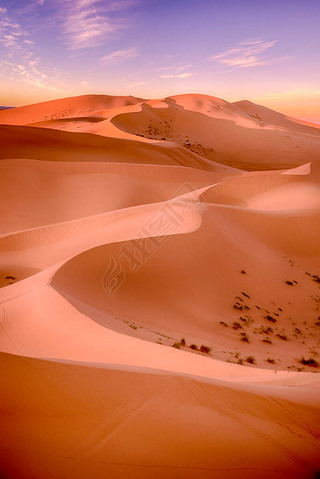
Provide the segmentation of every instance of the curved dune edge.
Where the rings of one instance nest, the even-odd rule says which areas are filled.
[[[113,228],[111,237],[109,232],[109,242],[114,243],[106,247],[106,251],[111,250],[111,252],[115,248],[120,248],[124,245],[120,241],[138,238],[141,234],[141,228],[143,229],[150,219],[154,217],[156,211],[161,211],[162,205],[167,205],[165,204],[149,205],[146,210],[146,207],[131,208],[130,211],[132,216],[132,220],[136,222],[135,217],[138,221],[136,224],[136,235],[132,235],[132,232],[134,223],[131,222],[129,230],[126,226],[123,230],[126,223],[124,221],[128,222],[128,217],[129,209],[121,212],[116,212],[105,215],[99,216],[96,219],[97,223],[94,228],[94,223],[92,218],[88,219],[89,223],[77,222],[73,222],[76,228],[71,234],[71,237],[69,231],[67,238],[65,234],[67,230],[70,231],[70,224],[53,226],[48,230],[46,227],[43,231],[45,235],[40,243],[39,240],[41,231],[30,230],[30,232],[23,232],[12,237],[14,238],[4,237],[3,241],[2,249],[5,250],[5,243],[10,244],[9,241],[15,240],[15,243],[20,236],[23,240],[23,244],[18,242],[16,247],[15,256],[20,256],[20,261],[27,265],[37,267],[41,269],[50,267],[53,263],[53,258],[56,263],[56,267],[52,270],[51,275],[60,268],[60,270],[68,269],[68,264],[74,264],[73,263],[77,264],[78,257],[80,261],[80,266],[82,256],[86,257],[91,254],[90,251],[94,252],[93,248],[97,248],[100,243],[100,248],[104,248],[107,238],[106,234],[111,224]],[[205,214],[207,225],[209,225],[208,221],[210,217],[215,218],[213,224],[217,224],[217,222],[222,225],[222,218],[226,225],[228,225],[231,221],[234,226],[238,220],[241,229],[245,223],[247,223],[246,228],[250,227],[251,230],[250,235],[253,233],[258,236],[256,240],[260,243],[262,238],[264,243],[266,243],[266,247],[265,254],[271,255],[270,258],[270,263],[273,268],[274,261],[282,262],[283,278],[285,278],[288,273],[288,267],[292,266],[282,259],[280,261],[280,256],[271,252],[270,248],[274,247],[279,248],[279,239],[281,238],[282,234],[278,227],[280,227],[287,231],[291,227],[295,233],[291,234],[295,241],[290,245],[288,242],[283,244],[284,251],[292,253],[291,248],[294,245],[295,253],[299,253],[299,244],[297,241],[299,233],[301,236],[301,249],[300,254],[305,249],[307,239],[309,242],[308,250],[312,255],[312,251],[317,252],[318,243],[318,238],[314,234],[316,231],[314,228],[316,224],[313,217],[310,217],[309,224],[307,218],[304,218],[304,227],[301,229],[301,218],[297,217],[297,218],[289,216],[287,218],[274,216],[266,217],[260,215],[253,211],[249,214],[244,211],[242,213],[241,209],[233,209],[220,210],[220,207],[215,208],[214,205],[211,206],[203,204],[209,210]],[[212,228],[205,227],[201,227],[202,234],[199,230],[200,236],[197,232],[194,241],[188,232],[193,231],[195,232],[200,226],[201,221],[200,218],[199,213],[203,214],[198,207],[198,202],[193,203],[187,203],[188,208],[185,208],[186,204],[183,204],[184,214],[186,214],[185,219],[181,224],[175,233],[175,234],[179,233],[176,239],[172,237],[169,242],[164,244],[159,250],[158,255],[160,254],[161,262],[160,264],[167,264],[163,261],[165,257],[169,258],[170,269],[171,268],[177,269],[178,277],[188,276],[186,273],[180,274],[179,268],[176,264],[177,255],[174,251],[182,251],[181,247],[175,245],[181,242],[186,248],[186,240],[189,236],[191,240],[190,246],[191,248],[190,252],[194,251],[194,244],[199,241],[198,237],[208,238],[208,244],[210,244],[210,236],[213,232]],[[229,341],[224,334],[221,336],[221,327],[219,326],[215,326],[215,337],[212,338],[203,332],[199,333],[201,329],[194,330],[194,327],[190,332],[190,323],[189,326],[182,329],[180,325],[177,330],[176,327],[171,328],[169,341],[164,341],[163,344],[172,345],[175,340],[179,340],[179,336],[188,338],[188,343],[202,341],[203,344],[207,344],[206,341],[211,345],[211,341],[217,342],[217,337],[221,337],[220,340],[224,343]],[[105,297],[109,303],[109,305],[107,309],[111,315],[111,322],[109,319],[109,327],[124,334],[129,334],[133,332],[128,325],[134,325],[135,329],[136,319],[132,315],[128,315],[128,311],[121,311],[122,307],[121,305],[125,304],[127,300],[125,295],[120,301],[120,305],[116,306],[112,306],[113,298]],[[217,291],[218,296],[223,289],[224,282],[227,281],[227,275],[239,274],[240,269],[245,265],[243,261],[235,267],[231,266],[229,261],[229,266],[225,267],[228,265],[228,261],[224,256],[223,250],[229,251],[229,247],[226,247],[226,241],[228,235],[223,234],[221,238],[215,234],[215,238],[212,243],[217,249],[217,245],[220,244],[219,248],[221,252],[220,265],[215,265],[214,268],[219,272],[219,268],[223,267],[223,274],[221,274],[221,278],[225,278],[218,288],[217,282],[211,286]],[[220,318],[229,318],[230,321],[237,319],[230,311],[234,298],[240,293],[241,286],[239,285],[239,291],[235,288],[233,288],[227,300],[229,304],[228,308],[225,302],[217,309],[218,301],[215,307],[215,312],[212,319],[217,325]],[[142,339],[146,339],[149,341],[157,341],[162,335],[167,336],[168,334],[167,330],[159,323],[158,325],[154,324],[150,327],[142,325],[143,329]],[[24,280],[20,283],[14,284],[7,288],[7,294],[4,293],[8,300],[13,296],[15,298],[17,294],[24,295],[25,283],[28,289],[33,287],[26,284],[32,285],[32,277],[29,281]],[[60,230],[61,232],[58,237],[56,235],[55,257],[45,255],[39,257],[39,252],[41,247],[44,252],[51,250],[52,241],[48,243],[46,239],[45,239],[48,234],[52,239],[52,233]],[[296,316],[303,312],[304,308],[310,308],[309,303],[311,299],[306,297],[305,288],[309,286],[305,284],[300,291],[302,295],[299,300],[300,306],[295,312]],[[54,284],[56,284],[59,291],[67,296],[70,295],[72,304],[78,307],[77,301],[77,295],[73,292],[74,290],[69,291],[65,289],[62,282],[62,286],[54,280]],[[70,280],[67,275],[67,283],[75,286],[75,290],[82,291],[83,299],[89,287],[84,283],[84,290],[75,277]],[[165,311],[159,302],[155,297],[154,299],[157,310],[151,314],[158,316],[159,319],[168,315],[168,311]],[[91,318],[99,321],[99,314],[91,309],[88,310],[86,306],[84,311],[80,303],[80,311]],[[98,264],[102,265],[103,269],[102,273],[108,269],[108,261],[109,257],[108,254],[102,253],[102,262],[99,256],[97,258]],[[209,305],[208,300],[210,296],[213,301],[215,296],[210,293],[208,289],[208,284],[206,285],[199,283],[201,294],[200,295],[207,291],[205,294],[209,294],[208,299],[203,298],[204,303]],[[160,263],[153,263],[153,257],[147,260],[146,267],[151,269],[153,276]],[[261,272],[261,265],[260,265],[259,274],[256,273],[248,284],[249,291],[251,296],[252,285],[250,286],[251,282],[255,281],[255,289],[257,289],[257,284],[259,284],[259,276]],[[231,342],[229,350],[231,349],[230,353],[233,356],[222,356],[221,359],[228,359],[232,358],[234,361],[234,356],[238,351],[231,346],[235,338],[231,338]],[[294,362],[286,365],[293,364],[294,367],[298,367],[297,359],[303,354],[304,348],[301,349],[301,344],[300,346],[300,353],[299,350],[294,355]],[[192,308],[187,307],[185,314],[191,317],[195,316],[195,320],[199,312],[194,311],[191,316],[190,315]],[[256,299],[263,304],[264,308],[267,308],[266,299],[263,295]],[[204,188],[201,190],[191,193],[198,195],[206,191],[210,190],[210,186]],[[257,348],[259,349],[259,340],[252,350],[251,348],[249,352],[255,352],[255,357]],[[230,257],[237,263],[236,258],[239,252],[235,251]],[[99,303],[95,303],[95,300],[90,299],[88,305],[91,304],[100,308]],[[305,259],[305,265],[306,273],[310,263],[307,256]],[[297,320],[294,318],[298,326],[303,330],[304,330],[298,316]],[[77,248],[80,255],[72,260],[68,254],[74,256],[76,255]],[[91,234],[87,235],[87,225],[91,224]],[[206,321],[209,321],[210,309],[204,313],[207,317]],[[80,270],[81,272],[81,267],[77,266],[76,269],[76,275],[77,277]],[[177,283],[173,284],[172,291],[178,292],[176,290]],[[275,290],[272,294],[277,296],[277,289],[279,286],[275,285]],[[265,270],[264,275],[270,276],[271,271]],[[247,232],[243,237],[245,242],[248,242]],[[149,333],[156,330],[161,332],[156,335]],[[288,321],[286,327],[283,323],[281,329],[279,325],[279,332],[285,326],[285,328],[289,326]],[[121,320],[115,321],[114,316],[118,316],[120,315]],[[57,248],[57,241],[60,236],[60,248]],[[264,360],[270,352],[266,348]],[[132,300],[129,300],[129,309],[132,308]],[[101,278],[96,272],[95,272],[93,277]],[[140,307],[140,315],[143,319],[143,311]],[[136,275],[134,281],[139,287],[139,281],[137,284],[137,276]],[[265,321],[261,321],[263,315],[260,319],[261,328]],[[148,214],[141,216],[141,211],[144,211]],[[298,270],[299,276],[306,274]],[[287,292],[285,292],[286,286],[282,286],[285,296]],[[119,218],[118,225],[113,218]],[[87,300],[85,298],[81,303],[85,305]],[[219,345],[218,347],[218,351],[214,351],[216,356],[217,352],[219,358]],[[195,293],[194,292],[186,295],[192,297]],[[261,365],[266,366],[266,364],[261,362],[259,357],[259,362]],[[25,234],[29,235],[29,239],[25,240]],[[42,348],[40,356],[45,356]],[[167,247],[172,243],[173,245],[173,249]],[[91,259],[89,262],[90,265],[95,264]],[[253,265],[252,264],[253,270],[257,269],[257,266]],[[81,273],[80,278],[84,278],[86,276]],[[263,284],[261,284],[261,290],[265,290]],[[166,292],[166,289],[162,285],[161,289]],[[42,339],[38,344],[45,344]],[[276,237],[272,233],[278,231]],[[11,252],[8,251],[7,256],[11,256]],[[36,243],[33,243],[33,238],[36,238]],[[149,291],[148,296],[152,297],[152,294]],[[307,223],[309,225],[310,233],[307,228]],[[20,308],[28,310],[28,307],[24,307]],[[245,249],[240,253],[243,256]],[[144,271],[142,267],[142,274],[145,275]],[[146,289],[142,282],[143,290]],[[318,340],[316,334],[314,340]],[[61,338],[57,343],[61,344]],[[277,347],[283,346],[278,343]],[[180,234],[184,232],[187,236]],[[85,254],[81,252],[88,250]],[[313,257],[311,255],[311,262],[313,261]],[[130,230],[130,237],[127,236]],[[183,315],[182,317],[183,322],[185,322]],[[275,230],[274,225],[278,225]],[[49,258],[51,264],[47,262]],[[42,263],[44,259],[47,263]],[[64,262],[66,266],[61,266]],[[125,328],[123,323],[127,323]],[[292,348],[292,343],[290,343],[290,348]],[[17,348],[12,351],[17,352]],[[200,238],[200,244],[203,242]],[[136,297],[136,291],[133,296]],[[187,268],[188,270],[188,263],[186,263]],[[138,307],[137,303],[134,308]],[[231,226],[227,226],[227,230]],[[21,253],[19,253],[19,249],[21,249]],[[226,254],[230,255],[230,251]],[[207,267],[207,263],[203,266]],[[102,282],[102,278],[98,280]],[[281,278],[279,278],[279,282],[281,282]],[[21,294],[17,292],[21,290]],[[298,292],[294,291],[294,295]],[[42,303],[42,299],[38,301]],[[131,274],[129,270],[129,277]],[[59,271],[58,276],[61,275]],[[291,299],[289,296],[287,300]],[[105,223],[104,227],[101,226]],[[278,363],[277,367],[279,367],[279,362]],[[35,245],[37,248],[35,251]],[[87,263],[81,263],[86,265]],[[247,264],[245,266],[247,270]],[[88,271],[90,271],[90,266]],[[312,231],[313,228],[314,233]],[[305,282],[304,277],[303,280]]]
[[[320,340],[318,328],[315,324],[316,312],[305,317],[305,311],[311,312],[317,305],[318,284],[310,278],[309,267],[314,268],[314,259],[319,243],[316,225],[320,215],[311,216],[302,223],[299,217],[268,216],[253,212],[209,207],[203,214],[201,225],[192,232],[152,240],[148,238],[137,244],[133,241],[119,242],[87,250],[64,264],[52,279],[52,286],[85,315],[106,327],[142,338],[171,346],[182,338],[189,344],[205,345],[212,348],[212,355],[221,359],[237,361],[252,354],[260,367],[267,367],[267,357],[274,358],[278,368],[299,368],[299,360],[306,352],[305,340],[311,332],[313,337],[308,339],[308,347],[316,352]],[[137,267],[136,261],[141,257],[140,246],[153,252]],[[291,229],[294,242],[280,242],[284,232]],[[289,288],[285,280],[290,277],[297,281],[296,288]],[[240,340],[244,332],[249,338],[249,345],[243,345]],[[263,259],[251,255],[258,247],[262,253]],[[298,255],[298,264],[291,262],[292,252]],[[262,339],[269,338],[270,345],[264,345]],[[161,242],[154,252],[154,240]],[[280,340],[286,330],[286,343]],[[234,242],[234,231],[237,231],[237,243]],[[269,334],[270,323],[269,316],[273,323]],[[203,257],[204,249],[208,254]]]
[[[209,173],[202,171],[178,166],[170,167],[163,165],[150,165],[122,163],[78,162],[41,162],[34,160],[13,159],[11,160],[2,160],[0,166],[0,179],[3,185],[0,192],[0,217],[1,223],[0,234],[11,233],[34,227],[44,226],[106,213],[112,211],[135,206],[167,200],[186,191],[216,183],[228,177],[242,173],[222,170],[219,166],[213,171]]]
[[[240,207],[255,210],[281,212],[300,211],[319,211],[320,207],[320,188],[318,182],[306,177],[310,175],[311,171],[311,164],[305,164],[300,167],[275,173],[269,172],[260,172],[254,174],[254,182],[252,174],[230,177],[206,190],[202,196],[202,200],[210,203]]]

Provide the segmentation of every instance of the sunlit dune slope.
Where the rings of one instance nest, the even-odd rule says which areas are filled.
[[[248,115],[255,121],[262,126],[265,125],[273,125],[289,131],[293,131],[297,133],[315,136],[319,138],[320,134],[319,127],[317,129],[313,124],[292,118],[266,107],[254,103],[247,100],[235,102],[232,104]]]
[[[91,117],[90,113],[102,110],[107,110],[137,104],[144,100],[130,96],[91,95],[79,96],[49,101],[15,108],[1,111],[0,118],[0,123],[15,125],[23,125],[43,121],[58,120],[76,117]]]
[[[265,170],[287,168],[297,166],[306,162],[306,158],[311,161],[319,161],[318,147],[320,136],[320,131],[306,126],[301,126],[283,117],[283,124],[279,125],[277,119],[279,114],[274,114],[276,121],[262,122],[256,117],[231,104],[217,99],[208,100],[206,96],[202,101],[192,96],[179,96],[166,99],[167,108],[156,108],[146,104],[142,104],[142,111],[118,115],[112,119],[112,123],[123,130],[150,138],[157,139],[164,139],[178,143],[206,158],[231,166],[248,170]]]
[[[226,179],[213,187],[203,194],[203,199],[210,203],[238,206],[239,207],[270,211],[289,213],[291,211],[301,212],[311,210],[319,210],[320,206],[320,187],[316,180],[308,175],[298,174],[299,166],[297,169],[286,172],[282,174],[274,173],[254,173],[243,176]],[[310,170],[309,165],[304,165],[309,172]]]
[[[296,167],[308,161],[319,161],[318,148],[320,130],[248,101],[229,103],[221,99],[204,95],[178,95],[159,100],[147,100],[131,97],[120,97],[87,95],[22,107],[0,112],[0,123],[15,125],[31,125],[53,129],[62,129],[71,132],[92,133],[103,136],[133,138],[137,136],[140,142],[168,141],[176,143],[208,160],[251,171],[259,169],[264,170]]]
[[[67,364],[1,355],[1,382],[5,387],[0,397],[0,403],[3,416],[2,473],[7,477],[18,479],[49,475],[65,478],[73,476],[80,478],[142,478],[224,478],[263,479],[267,477],[297,479],[311,477],[317,465],[317,451],[315,440],[319,426],[319,406],[317,402],[318,388],[307,388],[303,395],[294,388],[280,389],[261,386],[257,388],[154,371],[129,368],[112,368],[102,365],[91,367],[79,364]]]

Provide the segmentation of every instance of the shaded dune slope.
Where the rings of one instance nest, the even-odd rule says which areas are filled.
[[[178,146],[167,147],[160,145],[151,145],[132,140],[126,139],[104,138],[96,135],[58,131],[39,128],[16,126],[0,126],[0,140],[2,145],[0,158],[25,158],[49,161],[108,161],[117,162],[172,165],[188,166],[201,169],[210,170],[210,164],[204,159]]]
[[[160,202],[181,194],[184,190],[197,188],[218,182],[228,176],[219,166],[209,173],[197,169],[151,165],[114,163],[110,162],[73,162],[25,160],[2,160],[0,168],[0,178],[3,185],[0,192],[0,202],[1,234],[52,223],[62,222],[78,218],[82,218],[124,208],[150,203]],[[230,176],[240,174],[231,172]]]

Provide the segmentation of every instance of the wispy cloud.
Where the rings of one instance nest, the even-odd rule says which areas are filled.
[[[183,66],[177,65],[173,66],[159,67],[158,70],[163,71],[174,71],[176,74],[182,71],[191,67],[193,66],[190,64],[186,64],[188,65],[181,65]]]
[[[138,56],[137,55],[137,50],[136,48],[133,48],[129,49],[124,49],[115,51],[101,58],[102,61],[119,61]]]
[[[106,2],[105,1],[104,10],[108,12],[113,12],[122,11],[127,9],[133,6],[135,6],[141,3],[142,3],[143,0],[110,0]]]
[[[5,8],[0,8],[0,42],[6,49],[11,50],[20,50],[22,47],[23,39],[28,35],[23,29],[20,24],[13,20],[9,17]]]
[[[68,46],[69,49],[74,50],[98,46],[102,44],[106,35],[114,31],[115,27],[107,16],[102,16],[94,6],[94,2],[84,1],[85,0],[76,2],[71,6],[67,16],[63,23],[63,28]]]
[[[159,76],[163,79],[177,78],[182,79],[186,79],[194,76],[198,74],[197,73],[189,72],[184,71],[192,67],[191,63],[185,65],[177,65],[173,66],[161,67],[157,70],[163,71],[167,71],[169,73],[165,73]]]
[[[77,50],[97,47],[105,44],[110,35],[126,27],[124,23],[115,18],[113,14],[126,9],[140,2],[137,0],[120,0],[116,1],[86,0],[60,0],[63,6],[62,13],[62,26],[68,49],[73,50]]]
[[[209,58],[210,61],[217,61],[223,65],[244,68],[266,65],[269,61],[265,59],[262,55],[265,51],[274,46],[277,42],[277,40],[270,41],[268,42],[260,40],[254,40],[252,41],[242,42],[238,44],[236,48],[233,48],[226,51],[218,54]]]
[[[33,49],[34,43],[30,38],[31,35],[26,31],[16,19],[14,15],[9,13],[7,10],[1,9],[0,14],[0,44],[4,49],[4,55],[0,62],[0,71],[2,75],[13,80],[20,79],[25,83],[49,90],[60,91],[59,86],[65,85],[56,69],[41,66],[40,58],[36,56]]]
[[[137,81],[137,82],[129,84],[129,86],[128,84],[129,88],[135,88],[146,84],[148,82],[142,81]]]
[[[19,63],[8,60],[0,60],[0,66],[1,72],[6,74],[9,79],[13,80],[22,79],[24,83],[35,86],[42,89],[58,92],[63,91],[64,83],[57,72],[53,72],[48,69],[46,74],[44,69],[39,67],[36,60]]]
[[[174,74],[164,74],[160,76],[160,78],[165,79],[173,78],[186,79],[194,76],[198,74],[195,73],[187,72],[186,73]]]

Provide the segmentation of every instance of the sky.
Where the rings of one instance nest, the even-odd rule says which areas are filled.
[[[320,123],[320,0],[4,0],[0,0],[0,105],[15,106],[71,96],[87,94],[131,95],[144,98],[163,98],[171,95],[187,93],[202,93],[233,101],[247,99],[295,117]]]

